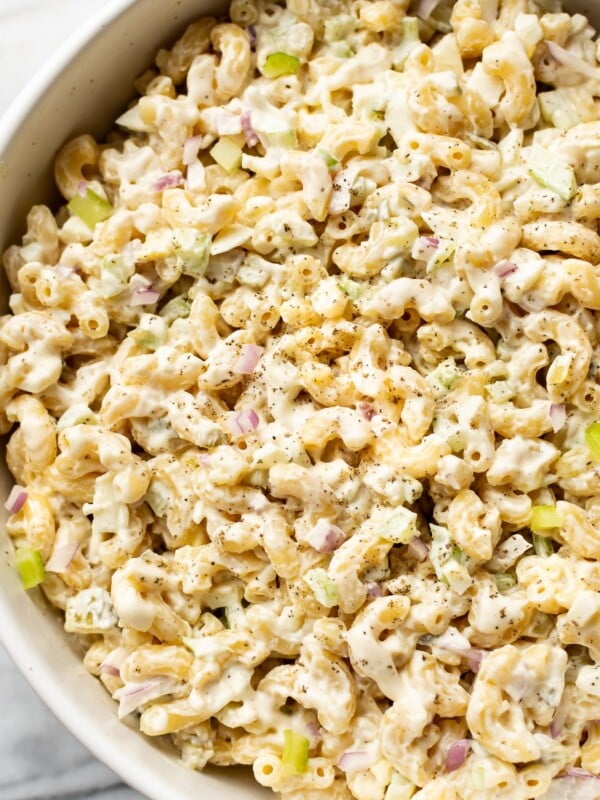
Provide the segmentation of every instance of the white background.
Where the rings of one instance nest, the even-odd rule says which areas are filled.
[[[139,794],[123,786],[118,778],[92,758],[58,723],[29,688],[0,647],[0,800],[82,800],[87,797],[96,800],[142,800]],[[27,81],[72,32],[105,4],[100,0],[0,0],[0,116]]]

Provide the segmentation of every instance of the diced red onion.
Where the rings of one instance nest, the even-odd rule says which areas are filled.
[[[179,170],[175,170],[158,177],[152,184],[152,188],[158,191],[162,191],[166,189],[174,188],[182,185],[183,181],[183,175]]]
[[[439,247],[439,239],[435,237],[421,236],[414,243],[411,254],[414,259],[419,260],[427,260],[432,256],[433,256]]]
[[[596,67],[550,40],[546,40],[545,43],[550,54],[558,63],[568,67],[577,73],[596,80],[600,79],[600,70]]]
[[[126,716],[135,710],[140,706],[163,695],[170,694],[179,686],[178,682],[168,677],[160,676],[141,683],[129,683],[115,692],[113,697],[120,702],[118,714],[120,719]]]
[[[49,560],[45,565],[46,572],[63,573],[68,569],[79,549],[79,543],[69,543],[55,547]]]
[[[466,661],[470,669],[473,673],[477,673],[480,667],[484,655],[484,651],[473,648],[468,649],[460,647],[456,647],[449,645],[444,645],[440,648],[457,655],[458,655]]]
[[[251,111],[245,111],[241,116],[241,125],[245,136],[247,147],[255,147],[259,142],[259,138],[252,126],[251,119]]]
[[[339,547],[346,538],[345,534],[342,530],[325,519],[319,519],[313,528],[308,533],[306,540],[317,552],[324,553],[330,553]]]
[[[151,305],[157,302],[160,297],[160,293],[156,290],[150,287],[137,289],[133,294],[131,298],[131,305],[134,306]]]
[[[242,132],[242,125],[240,115],[235,115],[225,111],[217,113],[216,122],[217,133],[221,136],[236,135]]]
[[[439,4],[440,0],[419,0],[416,10],[416,16],[417,16],[424,20],[427,20],[435,10]]]
[[[373,754],[367,751],[346,751],[340,758],[337,765],[340,769],[347,773],[356,772],[361,772],[367,770],[374,762]]]
[[[429,549],[426,543],[422,541],[419,537],[415,537],[407,543],[407,547],[410,552],[417,560],[422,562],[426,560],[429,554]]]
[[[566,421],[566,409],[564,404],[551,403],[549,410],[549,417],[554,432],[558,432],[564,425]]]
[[[565,771],[565,775],[570,777],[583,778],[596,778],[599,777],[582,768],[574,767],[570,767]]]
[[[563,730],[565,721],[567,714],[567,706],[563,704],[558,706],[549,727],[550,734],[552,738],[558,738],[561,734]]]
[[[518,265],[508,261],[509,260],[504,259],[496,264],[491,270],[500,278],[504,278],[518,270]]]
[[[12,488],[4,505],[7,510],[12,514],[15,514],[19,512],[27,500],[28,496],[27,491],[22,486],[15,484]]]
[[[237,436],[246,434],[256,430],[260,422],[260,419],[257,413],[254,409],[249,409],[237,413],[229,419],[229,426],[232,433]]]
[[[183,153],[182,160],[184,165],[187,166],[191,165],[197,158],[202,141],[202,135],[196,135],[186,139],[183,146]]]
[[[249,375],[253,373],[259,361],[264,350],[264,348],[260,346],[252,344],[245,344],[242,348],[240,357],[234,367],[234,372],[237,374]]]
[[[358,403],[358,409],[362,416],[368,421],[369,421],[376,415],[376,411],[371,404],[364,402]]]
[[[570,769],[567,774],[560,776],[552,780],[550,787],[543,796],[543,800],[597,800],[600,795],[600,778],[582,770],[582,774],[570,774]]]
[[[110,675],[114,677],[120,677],[120,670],[116,667],[108,663],[104,662],[100,665],[99,670],[101,673]]]
[[[366,581],[364,584],[368,596],[372,598],[376,598],[381,597],[382,594],[380,585],[374,581]]]
[[[77,192],[80,196],[85,197],[87,193],[87,182],[84,180],[80,180],[77,185]]]
[[[203,190],[206,186],[206,174],[204,165],[198,160],[188,166],[186,177],[186,187],[189,191],[198,192]]]
[[[320,726],[316,722],[312,721],[307,723],[306,727],[307,737],[310,740],[311,746],[315,746],[322,738]]]
[[[99,668],[100,672],[112,675],[116,677],[120,677],[120,669],[130,653],[123,647],[119,647],[109,653],[102,663]]]
[[[460,739],[452,743],[447,752],[446,761],[446,768],[447,772],[452,772],[459,768],[465,761],[471,746],[471,740],[467,739]]]

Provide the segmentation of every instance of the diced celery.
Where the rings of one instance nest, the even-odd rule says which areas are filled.
[[[346,14],[336,14],[326,19],[325,26],[324,40],[329,43],[333,42],[337,42],[346,38],[354,29],[355,25],[355,21],[353,16]]]
[[[436,250],[428,260],[426,270],[428,274],[432,273],[439,267],[450,260],[455,251],[455,243],[452,239],[439,238],[439,244]]]
[[[554,553],[554,549],[552,539],[548,537],[534,533],[532,536],[534,547],[536,554],[541,557],[548,557]]]
[[[508,591],[516,585],[516,580],[514,576],[510,574],[506,573],[499,573],[494,575],[494,577],[498,590],[502,592]]]
[[[476,791],[484,791],[487,787],[487,783],[485,767],[483,763],[479,762],[474,764],[471,771],[471,780],[473,787]]]
[[[268,55],[263,64],[261,70],[262,74],[268,78],[277,78],[285,75],[296,74],[300,66],[300,62],[299,58],[293,55],[282,52],[275,52]]]
[[[336,171],[340,166],[340,162],[333,156],[327,151],[319,147],[316,152],[323,160],[330,171]]]
[[[267,132],[263,134],[267,142],[270,147],[288,149],[294,149],[297,145],[297,139],[296,132],[293,130],[289,129],[284,131],[279,131]]]
[[[419,21],[417,17],[404,17],[402,21],[402,38],[399,44],[394,50],[392,56],[392,65],[395,70],[401,70],[406,60],[412,51],[420,44],[419,29]]]
[[[227,173],[232,173],[241,167],[242,159],[242,150],[234,140],[228,137],[222,137],[217,142],[210,150],[210,154],[217,164],[219,164]]]
[[[307,572],[303,578],[305,582],[311,589],[317,601],[326,608],[331,608],[338,604],[339,600],[339,590],[324,568],[315,568]]]
[[[509,382],[505,381],[496,381],[485,386],[486,393],[494,403],[504,403],[514,398],[515,392]]]
[[[541,147],[533,144],[528,160],[528,172],[540,185],[554,192],[566,201],[570,200],[577,190],[577,182],[573,168],[556,154],[552,153]]]
[[[582,119],[561,90],[543,92],[538,94],[538,99],[540,110],[542,117],[546,122],[554,127],[568,129],[581,123]]]
[[[210,235],[200,232],[194,228],[179,228],[173,232],[172,241],[173,247],[177,256],[177,264],[184,274],[196,278],[201,277],[205,274],[209,261],[210,255],[211,239]]]
[[[298,775],[304,772],[308,763],[308,756],[310,743],[307,738],[290,729],[283,730],[284,742],[281,761],[285,774],[290,775]]]
[[[169,499],[165,488],[162,484],[153,479],[150,483],[144,499],[157,517],[163,517],[167,515],[170,507]]]
[[[562,526],[562,520],[556,506],[552,505],[534,505],[532,509],[529,526],[531,530],[536,532],[542,530],[546,530]]]
[[[339,58],[350,58],[354,54],[352,49],[347,42],[338,41],[331,44],[331,50],[334,55]]]
[[[588,426],[585,431],[585,441],[590,452],[595,461],[600,461],[600,421],[597,421]]]
[[[101,267],[101,272],[100,276],[101,284],[100,291],[103,297],[107,299],[118,296],[126,289],[129,279],[133,273],[134,269],[133,265],[127,265],[123,257],[118,254],[112,254],[104,257]]]
[[[430,524],[432,541],[429,553],[430,560],[438,578],[446,583],[459,594],[463,594],[473,582],[465,564],[466,556],[451,539],[448,529],[442,526]]]
[[[155,333],[149,330],[145,330],[138,328],[129,332],[128,335],[131,338],[140,346],[153,351],[166,342],[159,340]]]
[[[459,383],[463,375],[462,370],[458,367],[452,359],[447,359],[439,364],[432,372],[427,375],[426,379],[428,383],[437,397],[442,396],[448,392],[453,390]]]
[[[36,549],[29,547],[21,547],[17,548],[15,556],[17,569],[23,586],[26,590],[33,588],[42,583],[45,577],[45,573],[44,564],[40,552]]]
[[[362,288],[360,284],[353,280],[348,278],[344,278],[343,280],[338,283],[339,287],[352,301],[356,301],[361,296],[362,292]]]
[[[84,196],[77,194],[70,200],[67,207],[71,214],[79,217],[89,228],[93,230],[96,224],[105,220],[113,214],[114,209],[110,202],[89,188],[87,188]]]
[[[393,542],[395,544],[408,544],[414,537],[418,535],[418,530],[416,525],[417,517],[416,513],[404,507],[400,507],[395,509],[390,509],[379,511],[372,515],[371,519],[378,535],[384,540]]]
[[[183,297],[179,296],[172,299],[163,307],[159,313],[162,318],[170,325],[175,319],[188,317],[191,310],[191,303]]]

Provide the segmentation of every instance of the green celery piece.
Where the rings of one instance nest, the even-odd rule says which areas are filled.
[[[554,549],[552,539],[535,533],[532,536],[534,547],[536,554],[541,557],[548,557],[554,553]]]
[[[191,302],[180,296],[172,299],[160,310],[159,315],[169,324],[179,318],[186,318],[189,316],[191,309]]]
[[[324,161],[329,170],[333,171],[337,170],[340,166],[340,162],[326,150],[318,148],[316,152]]]
[[[589,450],[595,461],[600,461],[600,421],[596,421],[588,426],[585,431],[585,440]]]
[[[531,530],[535,532],[560,527],[562,524],[562,519],[555,505],[534,505],[532,509],[529,526]]]
[[[507,591],[512,588],[516,585],[516,580],[514,576],[509,574],[498,573],[494,575],[494,577],[498,590],[502,592]]]
[[[533,145],[528,161],[528,172],[540,185],[553,191],[565,201],[569,201],[577,191],[577,182],[573,168],[558,156],[537,145]]]
[[[45,569],[41,554],[38,550],[30,547],[22,547],[17,548],[15,556],[17,569],[23,586],[26,590],[33,588],[42,583],[45,577]]]
[[[417,17],[404,17],[402,21],[402,29],[403,35],[399,44],[394,50],[392,54],[392,65],[395,70],[402,70],[405,62],[412,51],[420,44],[419,27],[419,21]]]
[[[304,576],[303,580],[311,589],[317,601],[326,608],[332,608],[338,604],[339,600],[339,590],[324,568],[315,568],[307,572]]]
[[[198,231],[194,228],[182,228],[173,232],[172,244],[177,256],[177,264],[184,274],[196,278],[202,277],[205,273],[209,262],[212,241],[210,235]]]
[[[275,52],[268,55],[263,64],[261,71],[264,76],[268,78],[277,78],[285,75],[296,74],[300,66],[300,61],[298,57],[282,52]]]
[[[210,154],[217,164],[219,164],[227,173],[231,174],[241,167],[242,159],[242,150],[236,142],[228,137],[222,137],[217,142],[210,150]]]
[[[77,216],[93,231],[96,224],[109,218],[113,214],[114,209],[110,202],[99,195],[87,187],[85,197],[77,193],[70,201],[67,207],[71,214]]]
[[[306,769],[308,762],[309,744],[309,740],[305,737],[289,729],[283,730],[284,738],[284,743],[281,761],[284,772],[288,775],[298,775],[303,773]]]
[[[361,285],[352,279],[346,278],[338,284],[340,289],[353,301],[355,301],[359,299],[362,293],[362,289]]]

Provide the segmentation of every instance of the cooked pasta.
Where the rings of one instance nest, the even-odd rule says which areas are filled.
[[[600,310],[600,73],[596,35],[583,15],[564,13],[555,2],[466,0],[432,3],[403,0],[232,0],[229,18],[196,21],[136,82],[138,93],[103,144],[84,134],[65,144],[55,160],[56,183],[66,202],[55,214],[41,204],[31,209],[24,238],[4,254],[11,310],[0,319],[0,425],[9,435],[6,458],[17,483],[7,502],[9,531],[25,588],[38,585],[85,648],[84,664],[147,736],[170,736],[186,766],[249,764],[257,781],[287,800],[548,799],[600,796],[600,350],[597,315]]]

